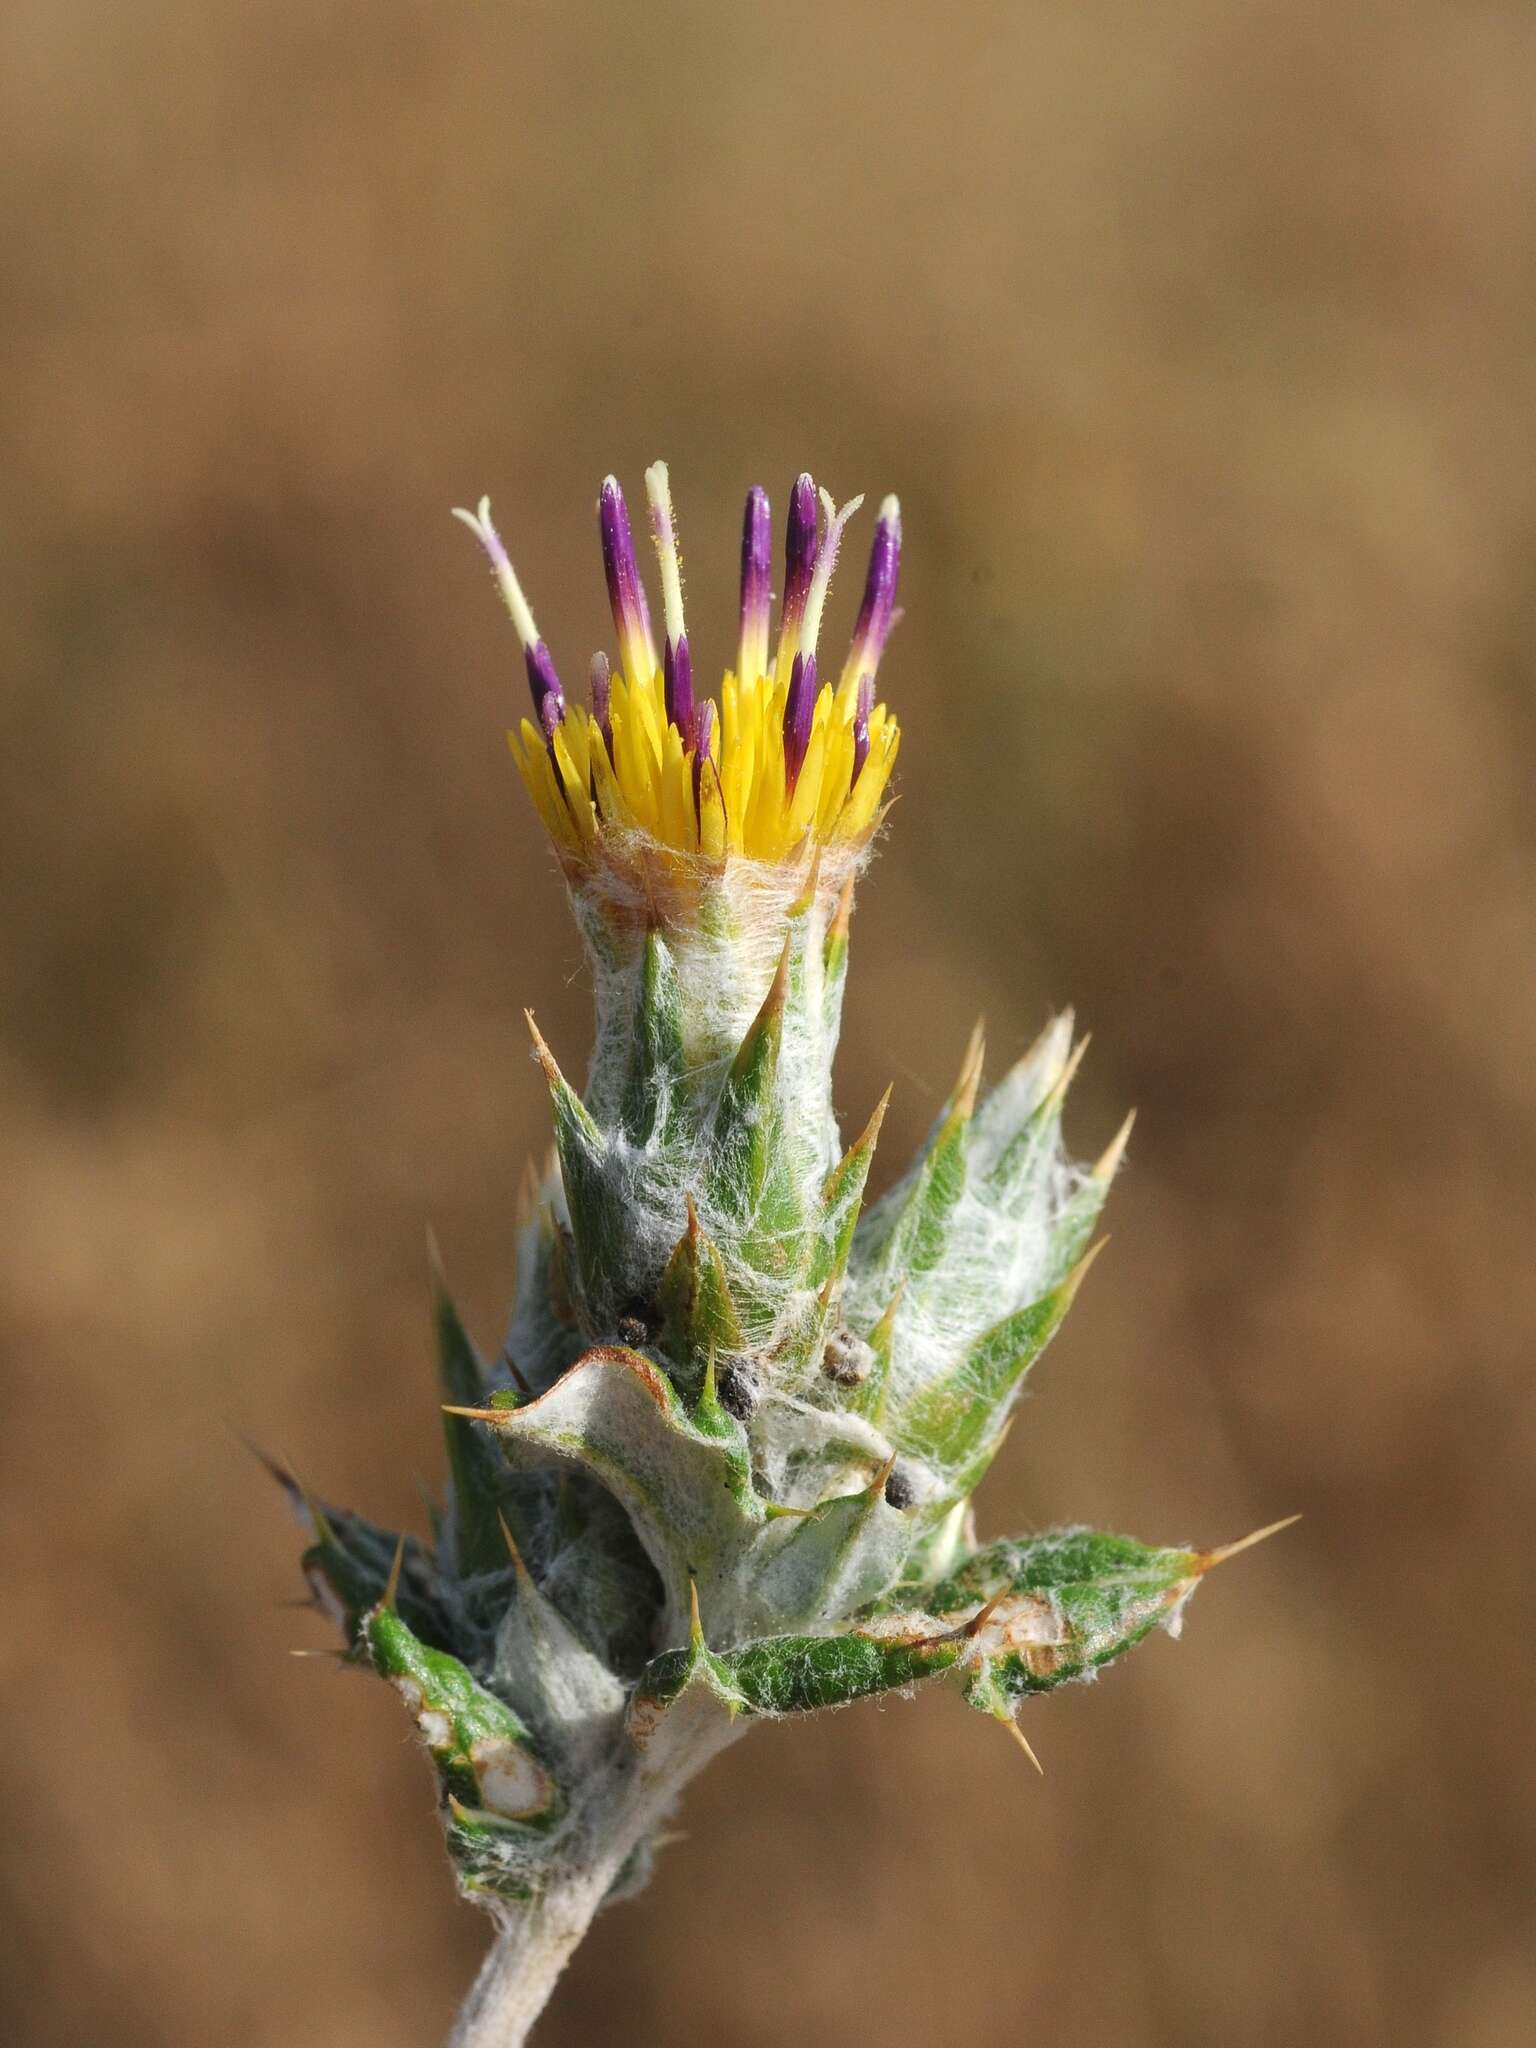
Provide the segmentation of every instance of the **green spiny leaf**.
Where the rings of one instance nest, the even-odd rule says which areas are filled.
[[[663,1319],[661,1340],[670,1361],[681,1368],[684,1379],[692,1382],[701,1377],[712,1354],[740,1351],[746,1344],[718,1249],[702,1231],[691,1196],[686,1198],[687,1225],[670,1257],[658,1288],[657,1300]]]
[[[690,1419],[695,1429],[705,1436],[724,1442],[737,1441],[738,1422],[720,1398],[717,1354],[712,1350],[708,1353],[698,1396],[692,1407]]]
[[[952,1665],[958,1651],[951,1643],[928,1640],[903,1640],[857,1631],[829,1638],[786,1637],[752,1644],[732,1658],[732,1678],[753,1712],[785,1714],[844,1704],[871,1694],[914,1683]]]
[[[898,1283],[886,1308],[867,1337],[871,1358],[870,1371],[845,1403],[850,1410],[879,1425],[883,1425],[887,1404],[897,1321],[906,1286],[904,1279]]]
[[[780,1098],[780,1066],[785,1014],[796,964],[795,945],[800,921],[792,921],[772,984],[730,1067],[716,1109],[705,1177],[712,1210],[736,1220],[741,1227],[733,1250],[748,1266],[779,1280],[798,1272],[805,1255],[808,1220],[803,1211],[802,1155],[808,1135],[786,1124]],[[745,1298],[737,1303],[755,1339],[767,1334]]]
[[[902,1445],[949,1469],[958,1466],[986,1447],[1023,1377],[1063,1320],[1094,1256],[1091,1252],[1054,1289],[986,1330],[949,1372],[920,1386],[894,1419],[894,1433]]]
[[[686,1611],[690,1579],[711,1584],[745,1534],[764,1517],[754,1491],[745,1434],[732,1417],[728,1437],[700,1428],[690,1417],[666,1374],[640,1354],[614,1345],[590,1350],[547,1393],[511,1412],[486,1410],[481,1419],[495,1428],[507,1455],[515,1463],[536,1465],[553,1458],[571,1461],[609,1491],[627,1514],[662,1580],[675,1616]]]
[[[688,1639],[686,1645],[649,1662],[629,1702],[625,1725],[631,1739],[649,1758],[653,1769],[664,1768],[669,1756],[723,1741],[745,1704],[733,1685],[727,1663],[709,1650],[704,1639],[696,1584],[689,1582]]]
[[[743,1217],[753,1214],[768,1179],[777,1129],[777,1080],[791,963],[791,941],[787,937],[776,972],[759,1010],[740,1045],[724,1082],[714,1120],[714,1152],[709,1175],[725,1207]]]
[[[962,1482],[957,1482],[941,1497],[924,1503],[911,1514],[914,1525],[913,1539],[897,1587],[878,1602],[876,1612],[889,1613],[920,1604],[926,1597],[930,1582],[949,1573],[971,1547],[971,1504]]]
[[[578,1286],[588,1308],[603,1299],[605,1278],[621,1260],[627,1223],[612,1181],[605,1171],[606,1144],[602,1132],[574,1090],[568,1085],[530,1013],[525,1012],[537,1057],[550,1088],[556,1144],[575,1250]]]
[[[443,1791],[474,1817],[474,1824],[546,1826],[558,1815],[560,1803],[556,1785],[534,1752],[527,1730],[510,1708],[483,1687],[457,1658],[424,1645],[388,1601],[374,1608],[365,1619],[364,1636],[374,1667],[399,1690],[435,1763]]]
[[[532,1838],[525,1824],[509,1824],[482,1809],[467,1806],[451,1793],[446,1794],[442,1819],[447,1847],[463,1894],[477,1902],[487,1896],[519,1904],[533,1900],[540,1891],[536,1866],[527,1854],[526,1844]],[[522,1837],[514,1853],[508,1854],[513,1836]]]
[[[1053,1017],[1022,1057],[1017,1060],[978,1105],[974,1129],[976,1163],[989,1173],[1003,1152],[1024,1129],[1033,1113],[1058,1085],[1073,1050],[1074,1014],[1070,1008]]]
[[[685,1120],[685,1068],[682,991],[673,954],[657,930],[646,932],[632,1062],[622,1108],[623,1127],[634,1143],[665,1142],[674,1137]]]
[[[440,1644],[452,1639],[442,1585],[430,1554],[415,1537],[401,1537],[353,1513],[315,1501],[295,1489],[313,1539],[301,1558],[301,1569],[321,1605],[333,1616],[353,1648],[357,1647],[364,1615],[381,1597],[390,1580],[397,1554],[403,1556],[403,1569],[399,1576],[398,1604],[426,1640]]]
[[[442,1416],[454,1506],[452,1523],[455,1567],[460,1578],[504,1570],[507,1560],[497,1516],[508,1508],[512,1476],[498,1450],[466,1417],[445,1408]],[[434,1260],[433,1309],[441,1385],[450,1405],[478,1409],[486,1399],[484,1370]]]
[[[1019,1698],[1087,1676],[1125,1652],[1157,1625],[1172,1626],[1203,1571],[1219,1555],[1145,1546],[1133,1540],[1084,1528],[987,1545],[927,1595],[932,1609],[947,1618],[971,1605],[978,1609],[967,1625],[968,1647],[962,1662],[970,1675],[966,1692],[970,1703],[990,1713],[1009,1714]]]
[[[493,1681],[497,1693],[533,1732],[543,1753],[557,1765],[569,1783],[578,1780],[591,1768],[607,1732],[618,1724],[627,1691],[617,1672],[579,1635],[535,1581],[505,1524],[500,1529],[514,1572],[496,1633]]]
[[[1060,1046],[1053,1034],[1064,1020],[1070,1031],[1070,1012],[1065,1019],[1058,1019],[1023,1065],[1040,1068],[1039,1077],[1049,1084],[1006,1142],[998,1144],[986,1177],[986,1192],[992,1203],[1008,1214],[1021,1215],[1036,1197],[1041,1181],[1056,1157],[1064,1100],[1089,1045],[1086,1037],[1057,1064]],[[1007,1078],[996,1093],[1005,1105],[1015,1099]]]
[[[1129,1139],[1135,1119],[1134,1110],[1128,1114],[1114,1140],[1065,1202],[1054,1230],[1051,1249],[1055,1270],[1064,1274],[1082,1258],[1100,1216]]]
[[[822,1187],[823,1218],[808,1277],[810,1285],[819,1289],[828,1283],[839,1284],[846,1269],[872,1161],[891,1092],[887,1087],[859,1137],[829,1173]]]
[[[874,1603],[898,1580],[918,1530],[914,1519],[887,1505],[883,1495],[889,1465],[863,1490],[824,1502],[797,1521],[786,1535],[778,1527],[759,1541],[762,1548],[773,1544],[752,1572],[750,1611],[767,1623],[816,1628]]]
[[[542,1391],[566,1369],[583,1348],[576,1303],[577,1276],[570,1232],[557,1217],[554,1203],[538,1187],[532,1192],[520,1230],[516,1284],[516,1308],[508,1338],[508,1359],[533,1392]]]
[[[858,1630],[834,1636],[788,1634],[759,1640],[740,1649],[712,1657],[712,1678],[721,1695],[740,1712],[768,1715],[788,1715],[844,1705],[865,1697],[918,1682],[955,1664],[961,1645],[953,1638]],[[641,1680],[636,1703],[665,1705],[678,1697],[689,1681],[688,1651],[676,1650],[654,1659]]]
[[[606,1487],[569,1466],[560,1470],[552,1498],[546,1495],[544,1560],[540,1583],[543,1592],[589,1648],[613,1671],[632,1679],[642,1669],[653,1648],[656,1621],[663,1602],[662,1585],[627,1513]],[[530,1473],[519,1476],[531,1487],[548,1476]]]
[[[838,1032],[849,954],[849,935],[855,880],[851,873],[842,888],[832,920],[828,927],[823,948],[823,1028],[828,1041],[835,1044]]]
[[[966,1186],[970,1130],[981,1070],[983,1043],[979,1024],[972,1036],[956,1086],[922,1153],[901,1183],[869,1213],[866,1248],[859,1261],[868,1284],[891,1285],[904,1276],[915,1281],[940,1263],[949,1243],[952,1218]]]

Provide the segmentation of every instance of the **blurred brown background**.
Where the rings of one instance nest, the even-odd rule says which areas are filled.
[[[1071,1133],[1096,1150],[1131,1100],[1143,1113],[1102,1262],[982,1500],[988,1530],[1088,1518],[1159,1539],[1220,1540],[1294,1509],[1307,1520],[1202,1593],[1184,1637],[1027,1713],[1047,1779],[948,1694],[764,1732],[713,1768],[646,1898],[606,1916],[551,2009],[546,2042],[1401,2043],[1497,2048],[1530,2039],[1532,1242],[1536,524],[1531,11],[1517,5],[1237,4],[678,7],[21,0],[0,25],[0,251],[7,359],[0,391],[4,1228],[0,1243],[6,1957],[0,2035],[33,2044],[435,2045],[485,1938],[451,1890],[404,1720],[383,1687],[286,1654],[323,1633],[293,1612],[295,1538],[230,1424],[291,1455],[318,1488],[391,1520],[439,1477],[421,1246],[430,1219],[475,1328],[494,1342],[510,1291],[515,1184],[546,1126],[518,1006],[579,1065],[587,996],[558,886],[500,737],[523,692],[514,641],[449,506],[489,490],[569,679],[608,632],[591,507],[601,473],[671,458],[705,665],[731,646],[739,493],[809,466],[837,492],[899,490],[907,517],[906,615],[885,673],[908,730],[895,827],[861,904],[840,1093],[853,1118],[895,1077],[886,1171],[926,1126],[980,1008],[1000,1064],[1065,999],[1096,1034]]]

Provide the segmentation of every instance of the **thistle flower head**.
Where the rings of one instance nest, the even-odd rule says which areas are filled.
[[[608,864],[716,871],[733,861],[800,865],[824,852],[845,867],[860,858],[877,826],[899,744],[898,722],[874,694],[879,662],[893,621],[900,548],[900,511],[893,496],[880,509],[855,636],[837,684],[820,680],[816,643],[844,531],[863,499],[838,507],[803,474],[790,493],[778,648],[771,656],[771,517],[768,496],[759,486],[748,492],[743,528],[737,664],[723,674],[718,697],[699,697],[684,610],[682,559],[667,467],[658,461],[645,475],[646,492],[662,597],[663,641],[658,655],[628,508],[616,477],[605,478],[599,496],[599,531],[617,644],[617,662],[594,661],[590,707],[570,704],[484,499],[475,513],[457,512],[484,545],[524,651],[534,707],[509,737],[516,764],[567,873],[574,882]]]
[[[804,474],[790,492],[778,637],[772,635],[771,507],[754,487],[743,517],[738,655],[715,697],[698,690],[669,472],[657,462],[644,483],[660,588],[659,649],[623,492],[606,478],[597,511],[617,649],[592,657],[589,706],[571,704],[486,504],[459,514],[484,546],[523,650],[532,702],[511,749],[561,860],[592,968],[596,1036],[584,1088],[570,1083],[530,1015],[534,1052],[549,1090],[556,1153],[527,1198],[513,1319],[496,1363],[479,1356],[438,1280],[434,1296],[451,1490],[429,1540],[399,1537],[286,1484],[310,1538],[304,1566],[317,1602],[406,1702],[437,1775],[443,1831],[465,1892],[488,1903],[517,1940],[579,1928],[599,1903],[642,1882],[651,1840],[685,1779],[753,1722],[947,1678],[973,1707],[1008,1722],[1026,1697],[1100,1670],[1159,1625],[1173,1630],[1200,1577],[1239,1546],[1199,1553],[1076,1528],[982,1544],[970,1497],[1006,1436],[1025,1378],[1065,1317],[1091,1263],[1095,1223],[1124,1154],[1129,1123],[1092,1167],[1073,1162],[1062,1136],[1063,1103],[1082,1052],[1066,1014],[986,1093],[980,1027],[918,1155],[879,1199],[866,1200],[885,1098],[848,1143],[831,1098],[855,878],[881,814],[899,734],[875,687],[895,611],[902,526],[894,497],[880,506],[854,637],[835,684],[820,641],[828,590],[857,498],[840,508]]]

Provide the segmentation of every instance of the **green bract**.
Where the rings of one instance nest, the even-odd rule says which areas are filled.
[[[852,1146],[842,1147],[829,1103],[853,875],[734,874],[703,876],[665,927],[592,893],[577,905],[600,985],[599,1049],[584,1095],[570,1086],[535,1028],[535,1051],[550,1089],[558,1160],[522,1233],[519,1304],[498,1366],[479,1358],[438,1276],[435,1302],[450,1493],[430,1546],[312,1503],[306,1569],[359,1661],[369,1661],[405,1695],[438,1771],[446,1836],[465,1888],[481,1898],[522,1903],[600,1841],[634,1865],[623,1779],[665,1759],[652,1827],[693,1760],[764,1716],[803,1713],[944,1676],[983,1711],[1008,1718],[1024,1695],[1093,1674],[1155,1626],[1174,1623],[1208,1558],[1081,1530],[978,1547],[968,1498],[997,1448],[1021,1382],[1068,1310],[1121,1147],[1083,1171],[1061,1149],[1061,1105],[1075,1062],[1065,1018],[983,1100],[979,1036],[922,1152],[887,1195],[864,1206],[883,1102]]]

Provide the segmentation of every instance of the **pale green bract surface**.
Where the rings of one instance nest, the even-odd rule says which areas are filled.
[[[1070,1020],[1060,1018],[989,1096],[981,1096],[978,1043],[919,1157],[880,1201],[864,1206],[879,1117],[845,1147],[832,1110],[831,1072],[847,961],[853,870],[790,874],[740,861],[689,877],[665,914],[590,885],[574,904],[597,981],[598,1027],[592,1070],[580,1095],[535,1038],[551,1097],[557,1158],[520,1239],[517,1306],[499,1359],[478,1356],[438,1276],[435,1311],[449,1467],[449,1493],[430,1540],[404,1539],[294,1492],[311,1537],[304,1570],[355,1660],[381,1673],[403,1697],[437,1777],[441,1822],[460,1885],[517,1936],[560,1912],[560,1960],[598,1903],[643,1881],[654,1836],[689,1775],[758,1719],[811,1712],[932,1680],[1003,1720],[1030,1694],[1095,1673],[1156,1626],[1173,1627],[1210,1556],[1080,1529],[980,1544],[969,1499],[999,1445],[1022,1382],[1069,1307],[1119,1150],[1087,1171],[1065,1157],[1060,1116],[1072,1065]],[[469,2017],[458,2040],[520,2039]]]

